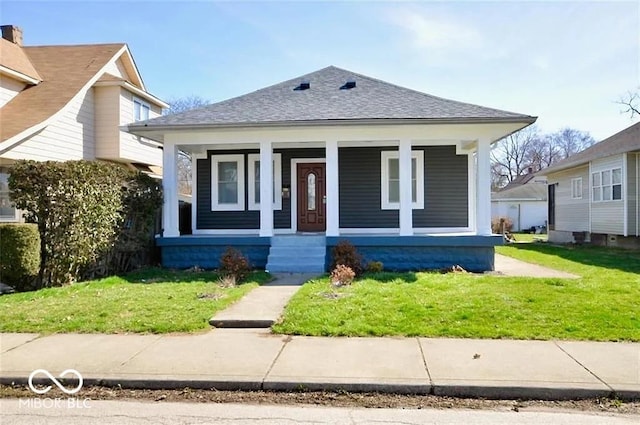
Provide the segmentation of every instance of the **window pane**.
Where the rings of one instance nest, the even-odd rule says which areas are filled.
[[[592,176],[592,185],[595,186],[600,186],[601,184],[600,173],[593,173]]]
[[[604,186],[602,187],[603,193],[603,198],[601,198],[605,201],[608,201],[612,199],[612,197],[611,186]]]
[[[0,217],[4,219],[15,219],[16,211],[12,204],[10,200],[9,191],[8,180],[9,174],[5,172],[0,172]],[[6,167],[1,170],[6,171]]]
[[[134,102],[134,117],[135,121],[140,121],[141,119],[141,105],[139,102],[135,101]]]
[[[412,202],[416,202],[417,198],[417,191],[416,180],[412,180]]]
[[[260,161],[256,161],[255,163],[254,161],[254,174],[255,178],[254,185],[254,202],[259,205],[260,201]]]
[[[600,201],[601,199],[601,188],[599,187],[594,187],[593,190],[593,201]]]
[[[233,161],[234,162],[218,162],[218,182],[237,182],[237,162]]]
[[[307,178],[307,189],[308,193],[307,194],[307,208],[311,211],[316,209],[316,177],[314,173],[310,173]]]
[[[412,179],[415,179],[417,174],[417,160],[416,158],[412,158],[412,175],[411,173]]]
[[[390,158],[389,161],[389,179],[391,180],[395,180],[399,179],[399,162],[398,158]]]
[[[612,186],[613,190],[613,199],[616,200],[620,200],[622,199],[621,192],[622,194],[621,188],[623,187],[619,184],[620,185],[614,185]]]
[[[399,184],[399,180],[390,180],[389,183],[389,200],[388,198],[389,203],[399,203],[399,192],[400,188]]]
[[[608,170],[602,172],[602,184],[603,186],[612,184],[611,183],[611,172]]]
[[[621,169],[616,169],[612,170],[612,183],[615,184],[621,184]]]
[[[218,204],[234,204],[238,203],[238,188],[237,183],[233,182],[218,182]]]
[[[145,105],[142,105],[142,119],[144,120],[148,120],[149,118],[149,106]]]

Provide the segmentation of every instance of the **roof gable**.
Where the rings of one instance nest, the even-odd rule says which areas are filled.
[[[36,83],[42,79],[22,47],[5,39],[0,37],[0,67],[18,74],[17,76],[22,79],[29,80],[30,83]]]
[[[247,94],[183,113],[160,117],[142,123],[148,127],[163,126],[239,125],[328,121],[413,119],[420,120],[506,120],[529,122],[535,121],[534,117],[441,98],[402,87],[336,67],[331,66],[321,70],[279,83]],[[356,85],[349,89],[346,83],[352,79]],[[301,82],[309,82],[309,88],[301,87]]]
[[[586,164],[594,160],[627,152],[640,150],[640,122],[639,122],[599,142],[584,150],[561,161],[546,169],[541,170],[538,174],[543,175]]]
[[[34,46],[22,47],[43,79],[38,85],[25,89],[0,109],[0,141],[5,141],[45,121],[64,108],[98,73],[116,54],[124,48],[125,44],[104,44],[100,45],[52,46]]]

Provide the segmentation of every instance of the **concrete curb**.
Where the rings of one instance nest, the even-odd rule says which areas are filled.
[[[239,329],[237,328],[250,329],[258,329],[269,328],[276,322],[273,320],[255,320],[233,319],[216,319],[214,317],[209,320],[210,325],[216,328],[232,328]]]
[[[84,378],[84,386],[119,387],[129,389],[168,390],[188,388],[210,390],[247,391],[326,391],[373,392],[406,395],[430,395],[465,398],[536,400],[571,400],[601,398],[617,398],[624,401],[640,400],[640,391],[631,390],[613,391],[591,388],[547,387],[498,386],[466,385],[436,385],[414,383],[330,382],[259,381],[255,380],[240,381],[197,379],[187,379],[176,377],[176,379],[158,378]],[[0,380],[1,385],[27,385],[29,378],[22,376],[14,377],[2,376]],[[40,385],[50,385],[49,381],[43,378],[35,378],[34,383]],[[73,383],[75,380],[60,380],[65,383]]]

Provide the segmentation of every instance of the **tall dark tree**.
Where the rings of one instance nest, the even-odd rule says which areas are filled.
[[[192,161],[190,154],[183,151],[179,151],[178,163],[177,167],[178,171],[178,189],[181,194],[191,195],[192,191],[191,185]],[[169,115],[184,112],[189,110],[196,109],[209,105],[211,102],[196,95],[186,96],[188,97],[177,98],[173,98],[168,101],[170,108],[164,111],[164,115]]]

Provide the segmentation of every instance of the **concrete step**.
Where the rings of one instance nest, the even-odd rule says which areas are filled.
[[[326,246],[272,246],[269,253],[269,257],[279,257],[295,259],[299,257],[324,257],[326,254]]]
[[[271,273],[325,273],[325,267],[324,262],[320,264],[316,262],[312,263],[302,263],[298,261],[294,262],[290,261],[285,263],[268,263],[265,269]]]
[[[315,235],[305,235],[301,236],[297,235],[288,235],[286,236],[273,236],[271,239],[271,246],[274,247],[284,246],[295,247],[304,247],[319,246],[326,247],[326,237],[322,235],[319,236]]]

